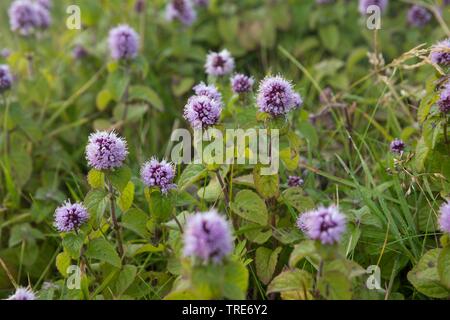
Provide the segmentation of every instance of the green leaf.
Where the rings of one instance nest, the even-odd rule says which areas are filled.
[[[144,101],[148,103],[161,112],[164,111],[164,106],[162,101],[158,94],[152,89],[148,87],[140,85],[135,85],[137,86],[131,86],[129,89],[129,100],[132,101]]]
[[[274,250],[269,249],[264,247],[259,247],[256,251],[255,259],[256,271],[258,276],[262,283],[267,285],[271,280],[277,264],[279,254],[283,248],[279,247]]]
[[[104,186],[104,173],[100,171],[93,169],[91,169],[88,174],[87,179],[89,184],[93,189],[97,189],[105,187]]]
[[[81,251],[84,241],[84,237],[81,233],[77,234],[70,233],[65,235],[62,241],[62,244],[65,251],[66,252],[74,259],[78,259],[80,257]]]
[[[288,171],[293,171],[297,169],[300,158],[299,154],[289,147],[285,148],[280,151],[280,158]]]
[[[225,280],[224,284],[223,293],[224,297],[231,300],[245,300],[248,286],[249,279],[249,274],[247,269],[241,262],[235,261],[228,261],[225,266]]]
[[[231,205],[231,209],[237,214],[246,220],[256,223],[262,226],[266,226],[268,223],[268,214],[265,202],[255,193],[249,190],[241,190],[236,196],[233,203]]]
[[[59,253],[56,258],[56,266],[58,270],[63,277],[67,277],[67,270],[71,264],[71,257],[68,253],[64,252],[60,253]]]
[[[269,240],[272,235],[272,231],[271,229],[267,229],[267,227],[261,227],[260,225],[252,223],[243,223],[243,227],[238,231],[242,231],[247,239],[254,243],[261,244],[263,244]]]
[[[293,291],[307,292],[312,289],[312,285],[313,281],[311,274],[303,270],[294,269],[296,270],[291,270],[285,271],[280,274],[272,280],[268,287],[267,293],[277,293]]]
[[[146,226],[149,219],[146,213],[138,209],[133,208],[126,213],[122,216],[122,225],[127,229],[131,230],[139,235],[143,238],[149,238],[149,232]]]
[[[338,46],[340,41],[339,36],[339,31],[336,25],[332,24],[331,25],[327,25],[320,28],[319,31],[319,35],[323,44],[325,48],[329,49],[330,51],[334,51]]]
[[[214,202],[223,194],[222,189],[219,182],[217,178],[216,177],[212,179],[208,185],[208,186],[200,188],[197,193],[197,194],[199,198],[203,198],[204,201],[209,202]]]
[[[282,195],[284,202],[288,205],[293,207],[299,212],[304,212],[314,208],[314,202],[309,198],[303,195],[303,189],[301,188],[290,188],[286,190],[285,190]]]
[[[131,170],[128,166],[124,166],[120,168],[108,173],[108,177],[110,180],[112,185],[120,192],[122,192],[127,185],[130,180],[132,175]]]
[[[296,245],[295,245],[294,249],[291,254],[289,260],[289,265],[291,268],[295,268],[298,263],[304,258],[311,255],[316,254],[316,249],[315,242],[311,240],[305,240],[300,243]]]
[[[437,267],[440,279],[442,284],[445,285],[450,291],[450,247],[448,246],[444,248],[443,248],[438,258],[438,263]]]
[[[27,151],[20,146],[14,147],[13,145],[11,152],[9,156],[11,158],[9,159],[11,166],[11,173],[15,182],[17,186],[22,187],[27,183],[31,176],[33,168],[33,164],[32,159]]]
[[[279,175],[261,175],[261,170],[260,166],[256,166],[253,172],[254,182],[256,189],[261,196],[266,199],[274,198],[278,198],[279,194]]]
[[[423,137],[418,141],[416,148],[415,163],[416,169],[420,172],[424,170],[425,166],[425,162],[430,151],[430,150],[425,141]]]
[[[195,83],[195,79],[191,78],[183,78],[179,83],[175,84],[172,86],[172,90],[175,96],[179,97],[183,95],[188,92],[192,88]]]
[[[177,184],[180,192],[184,190],[189,186],[202,178],[206,175],[207,171],[205,167],[203,165],[199,164],[189,164],[184,170],[181,175],[179,179]]]
[[[424,254],[418,263],[407,275],[408,280],[411,282],[418,291],[430,297],[437,298],[447,298],[450,296],[450,292],[441,282],[438,271],[438,258],[442,250],[443,249],[432,249]]]
[[[121,295],[127,290],[134,281],[136,277],[137,273],[137,267],[133,265],[125,265],[120,272],[115,282],[115,290],[116,294],[120,296]]]
[[[87,209],[91,217],[94,224],[94,228],[98,226],[103,216],[109,201],[108,193],[102,189],[94,189],[89,191],[84,200],[84,205]]]
[[[110,102],[112,101],[113,97],[111,93],[108,89],[104,89],[98,93],[96,99],[96,105],[98,110],[101,111],[105,110]]]
[[[159,222],[166,222],[171,216],[174,209],[173,202],[167,195],[163,195],[159,190],[153,189],[145,188],[145,196],[149,204],[150,213],[155,220]]]
[[[99,260],[110,264],[120,269],[121,265],[121,260],[115,249],[113,245],[106,240],[102,238],[98,238],[91,241],[88,245],[88,247],[85,253],[88,258]]]
[[[120,194],[119,198],[117,199],[117,203],[122,212],[126,212],[132,205],[134,199],[134,195],[135,187],[134,185],[130,180],[127,185],[122,191]]]
[[[322,296],[328,300],[350,300],[352,297],[352,284],[345,274],[337,271],[333,271],[326,273],[320,277],[318,284],[318,288]]]

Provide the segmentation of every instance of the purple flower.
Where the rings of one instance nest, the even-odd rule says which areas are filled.
[[[402,140],[396,138],[396,139],[393,140],[390,145],[390,149],[392,153],[401,154],[404,150],[406,145],[405,144]]]
[[[82,204],[78,203],[72,204],[69,200],[61,206],[56,209],[54,217],[55,218],[54,225],[59,232],[66,232],[77,231],[82,225],[88,221],[89,217],[88,211]]]
[[[327,88],[323,89],[319,96],[319,100],[321,104],[325,105],[332,101],[333,97],[333,90],[329,87],[325,87]]]
[[[221,103],[214,99],[212,99],[207,96],[192,96],[188,101],[185,107],[184,112],[184,117],[191,125],[195,129],[205,129],[215,124],[219,121],[222,110]]]
[[[234,70],[235,64],[234,59],[228,50],[225,49],[220,52],[210,52],[207,56],[205,67],[206,73],[209,75],[218,77],[219,76],[223,76],[229,74]]]
[[[35,0],[37,4],[47,9],[48,10],[50,10],[52,6],[52,4],[51,0]]]
[[[450,39],[446,39],[432,46],[431,51],[430,58],[433,63],[441,65],[446,66],[450,65]]]
[[[254,80],[253,78],[243,74],[236,74],[230,79],[233,92],[238,94],[247,93],[251,91],[254,84]]]
[[[169,21],[179,20],[184,26],[189,26],[193,24],[197,17],[196,11],[194,9],[191,0],[171,0],[168,4],[166,8],[166,13],[165,11],[166,19]]]
[[[450,0],[443,0],[443,4],[445,5],[449,5],[450,4]]]
[[[310,239],[319,241],[323,244],[334,244],[339,242],[346,229],[346,218],[336,207],[332,206],[327,208],[321,207],[313,211],[307,212],[300,216],[297,225]]]
[[[75,60],[79,60],[83,59],[88,56],[88,51],[81,45],[77,45],[73,48],[72,52],[72,56]]]
[[[300,108],[303,104],[303,100],[300,94],[298,93],[294,93],[293,97],[294,99],[294,108],[296,109]]]
[[[106,170],[121,167],[128,154],[127,145],[126,141],[122,138],[117,136],[116,132],[97,132],[90,135],[88,144],[86,148],[86,157],[88,161],[88,165],[97,170]]]
[[[8,65],[0,65],[0,93],[2,93],[8,90],[12,87],[13,82],[13,78],[9,67]]]
[[[194,4],[197,6],[207,7],[209,4],[209,0],[193,0]]]
[[[143,13],[145,11],[146,7],[146,1],[144,0],[136,0],[135,4],[134,9],[136,13]]]
[[[359,0],[359,12],[363,15],[364,15],[368,14],[367,9],[371,6],[378,6],[382,13],[386,9],[388,4],[388,0]]]
[[[25,288],[17,288],[15,293],[8,298],[7,300],[36,300],[36,297],[32,290]]]
[[[300,178],[302,177],[296,176],[289,176],[288,179],[288,186],[291,187],[299,187],[303,185],[304,183],[303,179]]]
[[[36,29],[40,28],[41,19],[36,10],[37,6],[36,4],[28,0],[15,0],[11,5],[8,12],[9,16],[10,27],[12,31],[17,32],[21,35],[28,36],[32,34]]]
[[[257,99],[257,103],[260,111],[268,113],[274,116],[278,116],[283,115],[295,108],[296,102],[296,98],[291,83],[280,76],[274,77],[267,77],[261,82],[258,93]]]
[[[441,112],[445,114],[450,112],[450,83],[447,83],[442,90],[440,94],[440,97],[438,101],[438,105]]]
[[[440,209],[440,213],[441,213],[439,220],[440,230],[446,233],[450,233],[450,202],[445,203]]]
[[[188,219],[184,235],[184,245],[183,256],[188,257],[196,258],[206,264],[210,262],[219,263],[233,251],[233,242],[230,227],[227,221],[214,210],[204,213],[198,213]]]
[[[141,178],[147,187],[158,187],[163,194],[167,194],[169,190],[177,187],[173,182],[175,175],[175,170],[173,164],[169,163],[164,160],[160,162],[154,158],[144,164],[141,169]]]
[[[48,29],[51,24],[52,21],[51,16],[49,10],[45,7],[41,5],[35,5],[35,8],[36,14],[38,18],[38,28],[43,30]]]
[[[203,82],[199,83],[201,84],[196,85],[193,89],[196,95],[201,96],[206,96],[221,103],[222,105],[222,95],[214,85],[207,85]]]
[[[127,25],[121,25],[109,31],[109,37],[108,41],[110,52],[111,57],[115,60],[126,59],[134,59],[138,54],[140,43],[139,44],[140,39],[139,35],[132,28]]]
[[[425,26],[432,18],[432,16],[430,12],[425,8],[421,6],[417,5],[413,5],[409,10],[407,15],[408,21],[412,26],[421,27]]]

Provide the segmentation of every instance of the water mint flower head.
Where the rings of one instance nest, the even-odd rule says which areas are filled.
[[[450,64],[450,38],[439,42],[433,46],[432,45],[431,51],[430,58],[433,63],[444,66],[449,66]]]
[[[393,140],[390,145],[390,149],[392,153],[401,154],[404,150],[406,146],[404,142],[401,140],[396,138],[396,139]]]
[[[316,210],[311,211],[303,214],[297,224],[300,228],[310,239],[319,241],[323,244],[334,244],[339,242],[346,229],[346,218],[336,207],[332,206],[330,207],[320,207]]]
[[[230,79],[233,92],[239,94],[251,92],[254,84],[254,80],[253,78],[243,74],[236,74]]]
[[[185,107],[184,112],[184,117],[191,125],[195,129],[205,129],[216,124],[219,121],[222,110],[221,102],[218,101],[207,96],[192,96],[188,101]]]
[[[17,288],[15,293],[8,298],[8,300],[36,300],[36,297],[32,290],[25,288],[19,287],[21,288]]]
[[[441,112],[445,114],[450,112],[450,83],[447,83],[442,90],[438,101],[438,105]]]
[[[445,203],[447,204],[442,205],[441,209],[440,207],[440,212],[439,223],[441,231],[442,231],[446,233],[450,233],[450,202]]]
[[[205,67],[206,73],[209,75],[217,77],[227,75],[233,71],[235,67],[235,62],[233,58],[228,50],[225,49],[220,52],[210,52],[207,56]]]
[[[195,258],[206,264],[210,262],[219,263],[233,251],[233,242],[229,223],[213,209],[208,212],[202,213],[198,213],[193,216],[188,218],[184,235],[184,246],[183,255],[186,257],[190,257]]]
[[[418,27],[422,27],[426,25],[432,18],[432,15],[425,7],[417,5],[413,5],[409,10],[407,15],[408,21],[410,25]]]
[[[141,178],[144,183],[147,187],[158,187],[163,194],[167,194],[170,190],[176,188],[176,186],[173,182],[175,175],[175,169],[172,163],[169,163],[164,160],[160,162],[157,159],[153,158],[144,164],[141,169]]]
[[[301,177],[297,176],[289,176],[288,179],[288,186],[291,187],[299,187],[303,185],[304,183],[303,179]]]
[[[66,201],[64,204],[56,209],[54,217],[55,219],[54,224],[56,228],[59,232],[65,232],[78,231],[81,226],[88,221],[89,215],[87,209],[80,203],[76,203],[72,204],[70,201]]]
[[[51,9],[52,5],[52,4],[51,0],[35,0],[37,4],[43,7],[48,10]]]
[[[41,23],[41,19],[38,14],[36,9],[37,5],[29,0],[15,0],[11,5],[8,11],[10,26],[11,30],[18,33],[23,36],[28,36],[32,34],[39,28]]]
[[[294,93],[293,97],[294,101],[294,108],[296,109],[300,108],[303,104],[303,100],[300,94],[298,93]]]
[[[146,7],[146,1],[144,0],[136,0],[134,7],[135,12],[138,13],[143,13],[145,11]]]
[[[187,26],[191,26],[195,21],[197,17],[196,11],[194,9],[191,0],[171,0],[168,4],[166,8],[165,16],[168,21],[172,21],[176,20],[180,21],[183,25]]]
[[[126,141],[122,138],[117,136],[115,132],[104,132],[97,132],[90,135],[88,144],[86,148],[86,157],[89,166],[97,170],[107,170],[121,167],[128,154],[127,145]]]
[[[364,15],[368,14],[367,10],[370,6],[374,6],[374,5],[379,7],[381,12],[382,12],[386,10],[388,4],[388,0],[359,0],[359,12],[363,15]]]
[[[8,65],[0,65],[0,94],[3,93],[11,88],[13,83],[13,77],[11,73],[10,69]]]
[[[123,59],[127,60],[136,58],[140,47],[140,38],[137,32],[129,26],[124,24],[114,28],[109,32],[109,36],[108,41],[110,52],[111,57],[115,60],[119,60]]]
[[[85,48],[85,47],[79,44],[75,46],[72,51],[72,56],[75,60],[79,60],[83,59],[87,57],[89,53],[88,52]]]
[[[44,30],[50,27],[50,26],[52,22],[51,16],[49,10],[45,7],[41,5],[37,4],[36,3],[35,8],[36,14],[38,18],[38,25],[37,25],[39,29]]]
[[[222,95],[214,85],[207,85],[203,82],[199,83],[201,84],[196,85],[193,89],[196,95],[201,96],[206,96],[221,103],[222,103]]]
[[[258,91],[257,100],[257,104],[261,112],[265,112],[270,114],[273,116],[278,116],[286,114],[294,108],[297,101],[291,83],[280,76],[273,77],[266,77],[261,83]]]

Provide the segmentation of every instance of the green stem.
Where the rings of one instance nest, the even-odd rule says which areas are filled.
[[[108,190],[110,198],[110,207],[112,223],[116,233],[118,250],[119,255],[122,259],[124,252],[122,238],[121,232],[121,228],[118,222],[116,213],[115,204],[115,197],[112,185],[110,181],[108,179]]]

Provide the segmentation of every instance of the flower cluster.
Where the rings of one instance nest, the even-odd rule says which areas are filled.
[[[247,93],[251,91],[254,84],[254,80],[252,77],[242,74],[236,74],[229,80],[231,81],[231,85],[233,92],[238,94]]]
[[[51,16],[49,11],[51,2],[42,0],[38,1],[24,0],[16,0],[11,5],[8,11],[10,26],[11,30],[18,33],[23,36],[28,36],[33,34],[37,30],[46,30],[51,24]]]
[[[184,117],[191,125],[195,129],[206,129],[211,126],[215,125],[219,121],[222,110],[221,102],[204,95],[199,96],[194,96],[189,99],[184,109]]]
[[[173,164],[169,163],[164,160],[160,162],[154,158],[142,165],[140,174],[142,180],[147,187],[158,187],[163,194],[167,194],[170,190],[176,187],[173,183],[175,176],[175,170]]]
[[[443,232],[448,233],[450,233],[450,202],[446,202],[440,209],[440,215],[439,222],[440,228]]]
[[[224,76],[232,73],[235,67],[235,62],[233,58],[228,50],[225,49],[220,52],[210,52],[207,56],[205,67],[206,73],[211,76],[219,77],[220,76]]]
[[[168,21],[172,21],[176,20],[180,21],[183,25],[188,26],[192,25],[195,21],[197,17],[196,11],[195,11],[191,0],[171,0],[167,5],[165,14]]]
[[[431,50],[430,58],[432,62],[439,65],[448,66],[450,65],[450,39],[446,39],[434,45]]]
[[[127,25],[121,25],[111,30],[110,29],[108,41],[110,52],[111,57],[115,60],[119,60],[123,59],[127,60],[136,58],[138,54],[139,49],[140,45],[140,38],[136,31]]]
[[[268,113],[274,116],[284,115],[302,103],[301,97],[295,93],[291,83],[280,76],[273,77],[266,77],[261,83],[258,91],[257,102],[260,111]]]
[[[288,186],[291,187],[299,187],[303,185],[304,184],[304,180],[301,177],[297,176],[289,176],[288,179]]]
[[[386,10],[388,4],[388,0],[359,0],[359,12],[363,15],[365,15],[369,13],[367,11],[370,6],[378,6],[382,12]]]
[[[88,221],[89,217],[88,211],[82,204],[78,203],[72,204],[69,200],[61,206],[56,209],[54,217],[55,219],[54,224],[56,228],[59,232],[66,232],[77,231],[82,225]]]
[[[402,140],[396,138],[391,142],[390,147],[391,152],[397,154],[401,154],[404,150],[406,145],[405,144]]]
[[[298,228],[306,234],[310,239],[319,241],[323,244],[334,244],[339,242],[346,229],[346,218],[336,207],[332,206],[327,208],[321,207],[316,210],[304,213],[298,218],[297,223]]]
[[[409,10],[407,15],[408,21],[410,25],[418,27],[422,27],[426,25],[432,18],[432,14],[425,8],[422,6],[417,5],[413,5]]]
[[[88,144],[86,148],[86,158],[88,161],[89,166],[97,170],[107,170],[121,167],[128,154],[126,141],[122,138],[117,136],[116,132],[97,132],[90,135]]]
[[[438,105],[441,112],[445,114],[450,112],[450,83],[447,83],[442,90],[438,101]]]
[[[230,227],[227,221],[214,210],[203,213],[198,213],[188,219],[184,236],[184,248],[183,253],[185,257],[197,258],[205,264],[210,262],[219,263],[233,251],[233,242]]]
[[[13,79],[9,66],[5,65],[0,65],[0,94],[10,89],[13,83]]]
[[[8,298],[8,300],[36,300],[36,297],[32,290],[26,288],[22,288],[21,287],[17,288],[15,293]]]
[[[201,84],[196,85],[193,89],[196,95],[199,96],[206,96],[211,99],[221,103],[222,105],[222,95],[214,85],[208,85],[203,82],[199,83]]]

